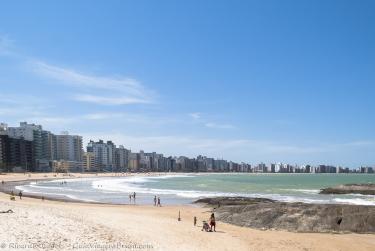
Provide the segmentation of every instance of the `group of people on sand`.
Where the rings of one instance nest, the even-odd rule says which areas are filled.
[[[203,221],[202,223],[202,227],[201,231],[212,232],[212,231],[216,232],[216,222],[214,213],[212,213],[209,219],[209,223],[206,222],[208,221]],[[194,226],[196,226],[197,221],[197,217],[194,217]]]
[[[161,207],[161,201],[159,196],[158,198],[155,194],[154,199],[154,206],[158,206]]]
[[[155,195],[153,199],[154,205],[155,206],[161,207],[161,201],[160,197],[158,197]],[[136,193],[134,192],[130,194],[129,195],[129,202],[132,203],[132,201],[135,205],[136,201]]]
[[[15,198],[15,194],[13,190],[10,192],[11,200],[14,200]],[[22,200],[23,193],[21,192],[23,191],[19,191],[18,195],[20,200]]]

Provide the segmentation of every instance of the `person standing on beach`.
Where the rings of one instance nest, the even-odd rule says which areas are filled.
[[[154,206],[157,206],[157,198],[155,194],[154,199]]]
[[[194,226],[196,226],[197,221],[197,217],[195,215],[194,217]]]
[[[22,200],[22,190],[21,192],[20,190],[19,195],[20,200]]]
[[[160,208],[161,207],[161,203],[160,198],[159,196],[157,200],[157,204]]]
[[[132,197],[131,193],[130,195],[129,193],[129,201],[131,204]]]
[[[211,232],[212,230],[216,232],[216,223],[214,213],[212,213],[210,219],[210,224]]]
[[[133,195],[134,205],[136,202],[136,193],[134,191]]]

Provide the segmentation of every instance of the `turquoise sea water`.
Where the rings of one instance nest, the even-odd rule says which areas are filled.
[[[152,204],[154,196],[160,196],[162,204],[181,204],[190,203],[198,198],[218,196],[240,196],[269,198],[282,201],[297,201],[309,203],[337,203],[350,204],[375,205],[375,196],[354,194],[346,195],[319,195],[319,189],[341,184],[356,183],[375,183],[375,175],[371,174],[191,174],[167,175],[152,177],[120,177],[86,178],[67,180],[63,185],[61,180],[33,183],[18,187],[26,193],[34,193],[60,197],[68,197],[74,199],[111,203],[129,204],[135,202],[129,200],[129,193],[136,192],[136,204]]]

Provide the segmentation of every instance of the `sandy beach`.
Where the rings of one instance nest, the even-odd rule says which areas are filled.
[[[0,211],[6,211],[11,209],[14,213],[0,213],[0,245],[2,250],[130,250],[373,250],[375,243],[375,234],[330,234],[308,233],[295,233],[283,231],[262,231],[218,222],[217,232],[201,232],[201,220],[207,220],[211,212],[209,208],[199,207],[190,205],[157,207],[144,205],[108,205],[88,203],[76,203],[46,200],[25,197],[21,200],[17,197],[15,201],[11,201],[8,194],[0,193]],[[0,175],[0,179],[6,182],[19,180],[61,178],[61,176],[55,177],[51,174],[34,174],[30,175],[18,174],[11,174],[7,175]],[[77,177],[94,177],[96,174],[73,174]],[[198,217],[198,226],[193,226],[193,216]],[[181,214],[181,221],[177,220],[179,210]],[[104,174],[110,176],[114,174]]]

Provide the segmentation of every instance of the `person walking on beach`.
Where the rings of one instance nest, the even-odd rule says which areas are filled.
[[[134,191],[133,195],[134,205],[136,202],[136,193]]]
[[[131,193],[130,195],[129,193],[129,201],[131,204],[132,197]]]
[[[22,191],[20,191],[18,195],[19,195],[20,200],[22,200]]]
[[[159,196],[157,200],[157,204],[160,208],[161,207],[161,203],[160,198]]]
[[[195,215],[194,217],[194,226],[196,226],[197,221],[197,217]]]
[[[216,223],[214,213],[212,213],[210,217],[210,224],[211,232],[212,230],[216,232]]]
[[[155,194],[154,199],[154,206],[157,206],[157,198]]]

